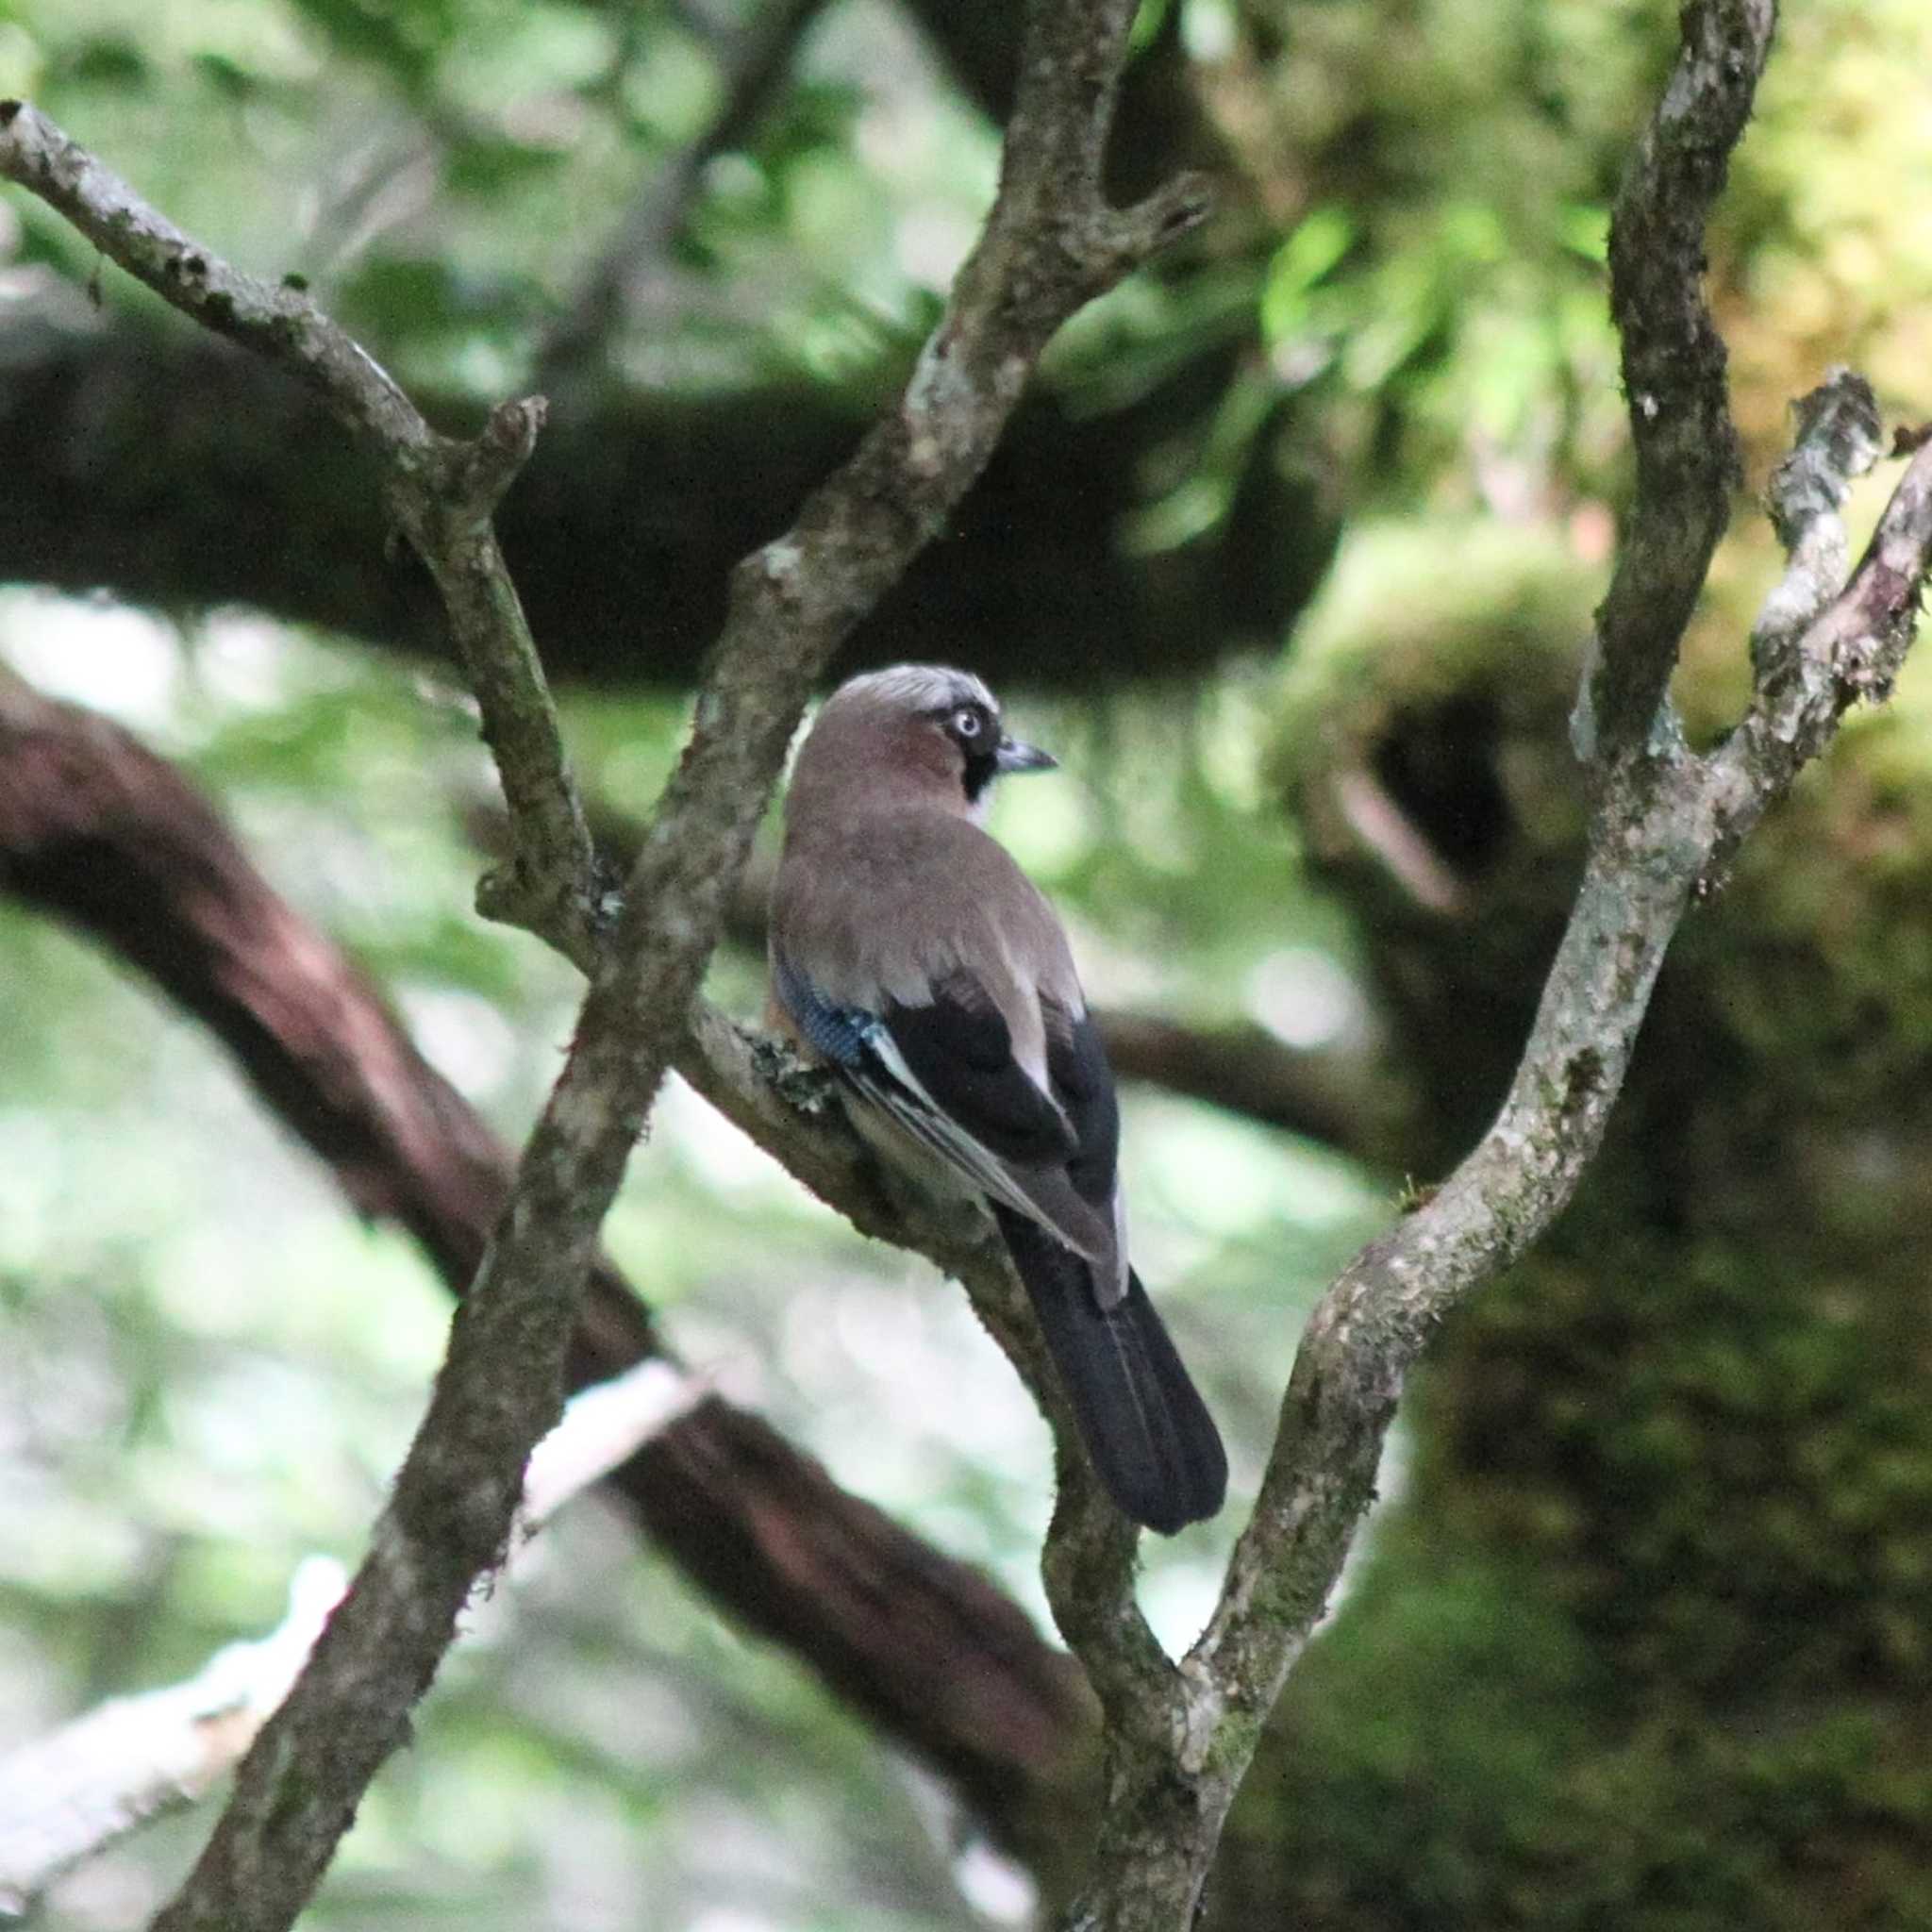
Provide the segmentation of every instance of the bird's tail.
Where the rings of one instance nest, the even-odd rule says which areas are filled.
[[[1130,1272],[1126,1295],[1109,1308],[1100,1307],[1090,1264],[1031,1221],[994,1202],[991,1208],[1029,1297],[1095,1468],[1117,1505],[1130,1519],[1166,1535],[1219,1511],[1224,1497],[1227,1460],[1218,1431],[1138,1276]]]

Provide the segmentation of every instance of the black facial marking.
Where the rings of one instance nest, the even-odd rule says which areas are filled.
[[[998,716],[980,702],[970,700],[951,705],[931,714],[935,723],[958,748],[963,759],[962,787],[968,802],[976,804],[998,772],[997,755],[1002,734]]]

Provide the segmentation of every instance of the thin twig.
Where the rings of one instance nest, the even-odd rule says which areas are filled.
[[[538,358],[538,379],[546,386],[558,382],[606,341],[624,317],[627,296],[642,274],[660,264],[684,224],[710,162],[744,141],[756,128],[774,92],[787,77],[800,42],[827,0],[767,0],[761,9],[717,50],[722,96],[714,116],[697,136],[665,158],[622,219],[614,235],[592,259],[546,340]]]
[[[1789,463],[1779,474],[1787,493],[1774,510],[1785,534],[1791,566],[1770,596],[1753,638],[1757,675],[1751,706],[1740,726],[1710,758],[1719,824],[1700,883],[1707,891],[1722,877],[1737,846],[1804,765],[1824,751],[1846,710],[1858,700],[1881,701],[1889,695],[1912,641],[1932,558],[1932,443],[1921,443],[1894,490],[1856,570],[1841,586],[1844,534],[1837,513],[1851,482],[1873,466],[1881,451],[1875,402],[1863,379],[1841,369],[1800,406],[1801,447],[1817,452],[1801,475]],[[1801,489],[1808,496],[1802,516],[1790,506]]]

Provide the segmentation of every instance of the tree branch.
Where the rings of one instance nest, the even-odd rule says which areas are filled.
[[[333,416],[381,462],[385,504],[437,583],[503,776],[515,827],[517,889],[551,899],[544,915],[583,945],[596,900],[589,836],[567,768],[536,650],[496,544],[491,514],[530,455],[546,408],[539,398],[501,406],[470,443],[438,437],[383,368],[295,286],[275,286],[234,268],[192,241],[30,105],[0,100],[0,174],[42,197],[105,254],[184,314],[278,364],[321,396]]]
[[[1652,724],[1742,475],[1725,386],[1726,353],[1702,292],[1706,225],[1746,123],[1772,42],[1775,0],[1691,0],[1682,14],[1680,58],[1621,187],[1613,210],[1609,242],[1610,307],[1622,345],[1622,372],[1637,463],[1636,497],[1608,593],[1597,615],[1597,654],[1585,693],[1597,728],[1621,743],[1634,744]]]
[[[105,1703],[53,1733],[0,1757],[0,1916],[23,1913],[57,1878],[151,1820],[196,1802],[240,1761],[262,1724],[285,1696],[349,1580],[334,1557],[314,1556],[301,1562],[291,1580],[285,1622],[265,1640],[225,1647],[188,1682]],[[700,1391],[665,1362],[650,1361],[579,1392],[531,1456],[516,1535],[532,1536],[573,1498],[626,1461],[689,1407]]]
[[[108,720],[44,697],[0,671],[0,891],[82,931],[145,975],[220,1041],[264,1105],[321,1159],[357,1211],[408,1231],[455,1295],[466,1292],[510,1186],[514,1158],[460,1094],[421,1058],[374,984],[273,890],[212,807],[178,772]],[[1076,1664],[1041,1640],[1026,1615],[979,1573],[913,1537],[752,1415],[711,1395],[656,1437],[611,1478],[616,1491],[675,1564],[738,1624],[784,1647],[882,1730],[952,1781],[992,1835],[1053,1886],[1063,1883],[1095,1722]],[[648,1312],[620,1271],[598,1257],[567,1365],[573,1387],[604,1380],[662,1351]],[[778,1110],[791,1136],[844,1151],[838,1185],[878,1199],[841,1119]]]
[[[1191,1922],[1226,1810],[1289,1672],[1305,1648],[1371,1500],[1382,1446],[1407,1374],[1433,1328],[1457,1302],[1506,1269],[1563,1208],[1602,1139],[1667,943],[1734,833],[1781,794],[1853,699],[1890,686],[1932,555],[1932,457],[1913,460],[1853,579],[1789,650],[1760,643],[1758,691],[1744,727],[1710,757],[1692,755],[1661,708],[1666,682],[1727,508],[1736,466],[1718,341],[1700,295],[1703,223],[1747,116],[1774,23],[1769,4],[1699,3],[1685,9],[1682,54],[1618,203],[1610,256],[1639,465],[1638,498],[1599,628],[1576,735],[1589,758],[1596,798],[1585,874],[1514,1081],[1490,1131],[1429,1200],[1361,1252],[1322,1299],[1303,1337],[1256,1509],[1239,1541],[1216,1611],[1156,1712],[1142,1716],[1143,1750],[1114,1750],[1094,1878],[1066,1922],[1074,1926],[1175,1927]],[[1821,396],[1803,414],[1797,473],[1824,470],[1827,514],[1873,438],[1843,432],[1840,411]],[[1815,573],[1833,546],[1811,541],[1806,563]]]
[[[451,656],[432,583],[407,550],[388,554],[379,462],[341,434],[312,391],[261,359],[142,309],[92,310],[77,291],[59,285],[0,308],[0,473],[8,475],[8,514],[0,520],[0,578],[174,610],[245,606],[421,662]],[[1000,690],[1113,690],[1209,675],[1232,648],[1273,643],[1308,599],[1333,549],[1335,509],[1317,480],[1257,460],[1240,474],[1226,515],[1170,550],[1129,556],[1119,544],[1122,525],[1146,507],[1151,453],[1171,447],[1210,403],[1242,344],[1215,339],[1149,392],[1102,415],[1069,411],[1047,386],[1029,391],[986,472],[947,523],[947,541],[928,548],[847,645],[852,669],[932,654],[934,637]],[[531,462],[500,509],[496,525],[552,681],[618,691],[690,691],[723,619],[729,569],[791,518],[808,491],[850,454],[898,365],[896,352],[852,391],[776,377],[723,392],[639,391],[605,370],[558,391]],[[475,400],[459,391],[418,399],[432,422],[472,422]]]
[[[1199,187],[1186,183],[1123,212],[1106,207],[1097,185],[1134,4],[1038,0],[1028,13],[1018,92],[994,209],[903,396],[841,471],[811,495],[792,529],[741,564],[688,748],[652,819],[612,936],[600,946],[589,848],[534,655],[488,528],[492,489],[536,425],[534,410],[499,414],[476,450],[428,451],[393,387],[308,305],[214,264],[27,108],[0,103],[0,172],[46,195],[105,249],[188,311],[274,354],[298,355],[356,431],[383,441],[394,474],[396,512],[430,565],[475,665],[479,697],[521,724],[525,708],[548,728],[493,735],[521,848],[557,861],[547,879],[525,878],[529,918],[594,969],[571,1057],[526,1147],[509,1203],[455,1324],[441,1374],[357,1580],[290,1696],[251,1749],[216,1835],[158,1928],[287,1926],[308,1896],[452,1637],[456,1616],[476,1578],[500,1558],[529,1449],[555,1419],[566,1347],[602,1219],[684,1027],[698,979],[811,683],[851,627],[932,535],[983,465],[1037,358],[1062,320],[1205,212]],[[562,798],[564,836],[539,844],[531,829]],[[433,467],[433,488],[406,487]]]
[[[1881,516],[1857,569],[1842,586],[1845,536],[1839,513],[1851,483],[1871,469],[1883,450],[1876,401],[1864,379],[1840,368],[1799,406],[1800,442],[1773,480],[1772,511],[1789,553],[1790,566],[1768,601],[1753,636],[1754,696],[1744,721],[1711,760],[1721,790],[1719,837],[1705,876],[1714,882],[1736,846],[1806,763],[1820,754],[1853,702],[1887,698],[1909,647],[1932,556],[1932,444],[1923,440]]]

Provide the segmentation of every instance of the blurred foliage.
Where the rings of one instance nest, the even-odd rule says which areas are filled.
[[[1578,809],[1560,745],[1567,686],[1524,670],[1580,637],[1607,562],[1626,459],[1601,260],[1614,183],[1674,39],[1661,0],[1170,0],[1142,10],[1141,59],[1190,57],[1186,94],[1223,157],[1224,212],[1207,234],[1077,320],[1046,373],[1071,410],[1115,410],[1192,371],[1188,416],[1141,458],[1146,508],[1118,541],[1157,552],[1215,523],[1254,461],[1319,475],[1359,520],[1285,688],[1271,662],[1230,661],[1208,686],[1024,710],[1070,769],[1008,799],[999,829],[1069,912],[1094,997],[1322,1038],[1366,1027],[1367,989],[1437,1085],[1418,1170],[1458,1151],[1520,1037],[1524,923],[1550,920]],[[1924,1781],[1892,1717],[1924,1698],[1915,1526],[1925,1505],[1916,1261],[1860,1123],[1916,1117],[1927,853],[1921,748],[1905,724],[1866,732],[1749,874],[1755,948],[1697,929],[1687,950],[1722,1018],[1731,1097],[1772,1146],[1801,1117],[1835,1184],[1806,1197],[1826,1220],[1772,1269],[1736,1228],[1660,1256],[1654,1202],[1613,1178],[1542,1273],[1453,1336],[1414,1463],[1414,1493],[1293,1690],[1294,1772],[1258,1781],[1259,1924],[1292,1898],[1314,1924],[1657,1926],[1819,1924],[1826,1878],[1854,1887],[1872,1925],[1919,1923]],[[217,1643],[268,1628],[302,1554],[356,1551],[438,1357],[443,1301],[403,1242],[356,1226],[194,1030],[74,941],[0,908],[0,1741],[195,1667]],[[30,94],[184,225],[265,275],[300,274],[406,379],[489,400],[520,384],[622,211],[712,119],[751,0],[0,0],[0,92]],[[1012,1915],[1016,1893],[933,1832],[931,1793],[785,1660],[740,1641],[593,1503],[518,1559],[374,1795],[310,1922],[319,1926],[940,1927]],[[428,1055],[514,1138],[569,1038],[575,986],[536,946],[474,922],[469,818],[491,785],[464,702],[410,674],[230,612],[190,623],[7,593],[0,651],[34,680],[126,721],[217,791],[280,889],[387,985]],[[1044,1436],[956,1294],[838,1226],[686,1094],[669,1093],[609,1231],[685,1354],[827,1458],[837,1474],[1041,1606],[1032,1564],[1046,1508]],[[807,37],[795,88],[715,161],[608,355],[622,380],[714,391],[774,374],[879,394],[928,325],[993,187],[995,133],[908,13],[883,0],[836,0]],[[1824,361],[1860,360],[1897,409],[1928,414],[1932,13],[1913,0],[1793,7],[1710,247],[1755,476]],[[1150,1557],[1145,1593],[1165,1637],[1191,1634],[1271,1430],[1298,1309],[1388,1198],[1346,1162],[1174,1101],[1134,1096],[1127,1132],[1138,1248],[1235,1448],[1236,1509]],[[1304,842],[1334,868],[1334,826],[1280,812],[1339,740],[1382,737],[1456,699],[1450,730],[1385,778],[1460,816],[1468,847],[1527,831],[1489,925],[1449,950],[1411,927],[1386,881],[1348,880],[1354,920],[1306,877]],[[640,811],[675,756],[677,708],[609,697],[571,708],[570,740],[601,803]],[[1770,538],[1754,523],[1726,546],[1680,693],[1697,729],[1724,728]],[[137,1924],[192,1851],[198,1817],[146,1834],[63,1885],[42,1923],[71,1932]],[[35,202],[0,209],[8,294],[51,269],[117,303],[145,301]],[[1852,864],[1875,883],[1844,945],[1820,939]],[[1776,1697],[1738,1722],[1706,1701],[1757,1670]],[[714,985],[737,1011],[756,1009],[757,963],[725,956]],[[1468,1450],[1496,1390],[1509,1392],[1507,1457]],[[1613,1520],[1562,1488],[1591,1458]],[[1631,1295],[1602,1313],[1607,1258]],[[1793,1853],[1816,1825],[1843,1855]]]
[[[406,1241],[355,1225],[301,1152],[264,1121],[210,1042],[117,968],[15,908],[0,908],[0,1739],[30,1736],[104,1695],[185,1676],[222,1642],[272,1627],[295,1562],[314,1549],[353,1557],[425,1396],[447,1314],[441,1289]],[[930,1839],[931,1796],[788,1660],[741,1642],[609,1512],[583,1504],[514,1564],[425,1711],[417,1748],[386,1773],[311,1920],[319,1925],[513,1924],[690,1924],[914,1926],[977,1923],[948,1855]],[[526,1125],[570,1037],[575,981],[540,947],[468,914],[477,859],[464,830],[491,781],[466,703],[397,669],[234,615],[185,632],[151,618],[13,592],[0,599],[0,650],[42,689],[119,715],[219,794],[274,882],[383,980],[430,1058],[513,1137]],[[1045,1432],[959,1296],[907,1257],[860,1242],[688,1093],[672,1090],[607,1230],[691,1360],[825,1458],[841,1480],[1000,1576],[1045,1622],[1034,1564],[1050,1498]],[[1333,924],[1278,885],[1291,855],[1257,785],[1260,690],[1224,687],[1193,707],[1028,714],[1071,767],[1005,820],[1006,834],[1073,914],[1095,994],[1222,1015],[1245,1010],[1244,984],[1283,946]],[[1138,1249],[1235,1441],[1249,1485],[1293,1343],[1282,1301],[1304,1301],[1380,1213],[1380,1198],[1342,1162],[1170,1100],[1135,1106],[1128,1133]],[[590,783],[618,808],[641,807],[668,769],[683,722],[675,705],[598,701],[574,707],[567,724]],[[42,1923],[64,1931],[138,1924],[196,1841],[187,1823],[142,1836],[62,1885]],[[1234,1525],[1227,1521],[1151,1554],[1148,1603],[1174,1641],[1197,1623]],[[1274,914],[1233,918],[1193,859],[1206,848]],[[757,1010],[757,963],[726,954],[716,989],[741,1013]]]

